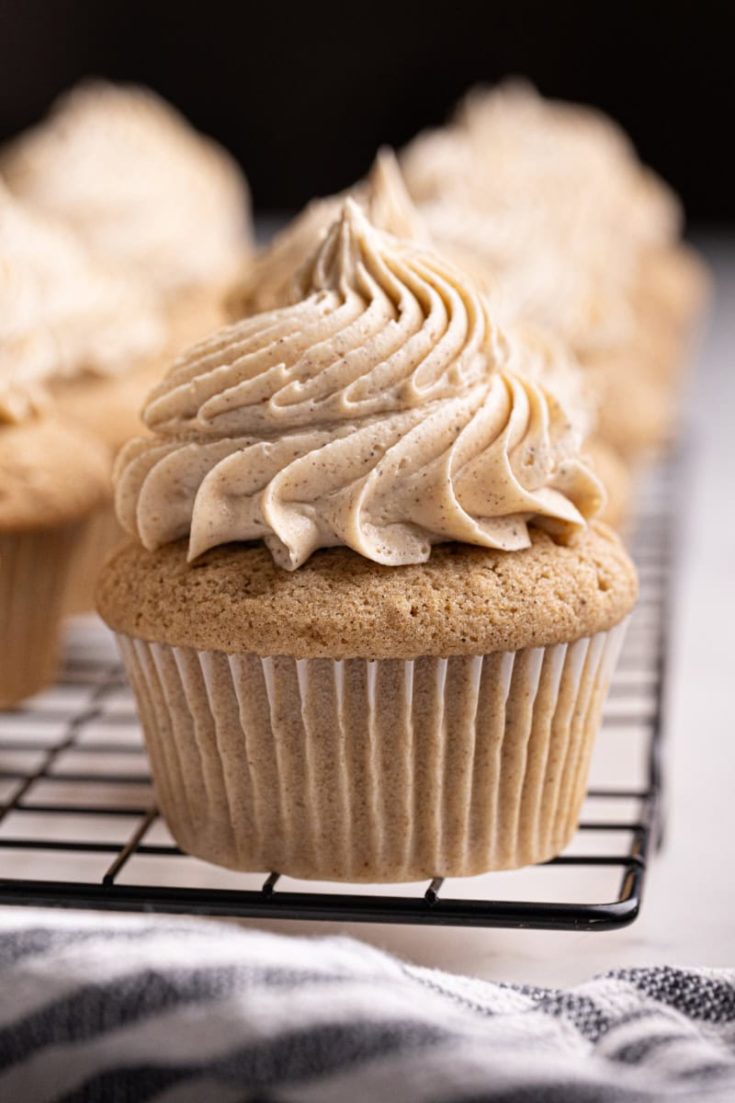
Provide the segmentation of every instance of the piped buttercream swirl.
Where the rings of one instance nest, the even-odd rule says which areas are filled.
[[[339,215],[345,199],[350,196],[359,202],[375,227],[399,237],[427,243],[428,232],[418,211],[408,195],[395,155],[389,148],[381,148],[368,176],[349,192],[314,200],[305,207],[244,270],[227,298],[227,313],[234,321],[250,314],[276,309],[298,297],[298,287],[294,287],[295,276],[316,250]]]
[[[569,539],[599,507],[600,486],[578,458],[576,432],[558,401],[541,384],[507,369],[508,345],[491,323],[481,296],[452,265],[422,248],[374,229],[356,202],[348,200],[318,250],[299,274],[297,302],[229,326],[181,358],[150,397],[143,416],[154,437],[131,442],[118,457],[117,504],[121,524],[151,549],[188,535],[190,558],[224,542],[263,539],[280,566],[294,570],[318,548],[344,544],[377,563],[396,565],[426,561],[434,543],[453,540],[510,550],[529,546],[528,524],[542,525],[562,539]]]

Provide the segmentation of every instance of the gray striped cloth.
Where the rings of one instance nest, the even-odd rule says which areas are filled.
[[[167,921],[15,910],[0,911],[0,1099],[6,1103],[147,1103],[345,1103],[460,1103],[648,1103],[653,1100],[735,1101],[735,971],[660,967],[618,970],[566,990],[489,983],[410,966],[371,947],[345,938],[296,939],[205,921]]]

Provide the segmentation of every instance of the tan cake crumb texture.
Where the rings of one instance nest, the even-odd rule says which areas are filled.
[[[635,569],[618,537],[603,524],[592,524],[573,546],[558,546],[549,535],[534,530],[530,549],[511,553],[458,544],[436,545],[427,564],[385,568],[344,548],[321,550],[294,573],[277,568],[263,544],[229,545],[214,549],[189,565],[185,540],[150,552],[131,542],[119,550],[103,570],[97,590],[98,609],[108,624],[118,632],[146,640],[199,649],[263,656],[287,655],[296,658],[406,658],[488,653],[569,642],[606,630],[619,623],[633,607],[637,592]]]
[[[109,449],[76,423],[50,416],[0,428],[0,532],[19,532],[43,529],[75,521],[83,517],[108,497],[112,459]]]

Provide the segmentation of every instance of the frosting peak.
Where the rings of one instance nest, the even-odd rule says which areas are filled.
[[[355,197],[364,207],[372,224],[378,228],[397,236],[421,242],[427,240],[428,232],[420,214],[410,198],[394,151],[388,147],[382,147],[378,152],[370,172],[364,182],[355,188]]]
[[[219,332],[181,359],[151,396],[143,416],[149,428],[167,434],[220,435],[224,433],[275,435],[301,426],[328,425],[403,411],[456,394],[484,379],[489,370],[490,324],[481,299],[452,267],[408,244],[374,229],[355,201],[347,199],[325,240],[301,270],[292,289],[295,302],[281,310],[260,314]]]
[[[528,522],[540,523],[565,538],[582,526],[598,504],[599,485],[576,458],[577,437],[560,405],[538,383],[506,370],[507,344],[491,323],[480,295],[453,266],[416,245],[375,229],[358,204],[349,198],[316,252],[300,270],[291,304],[229,326],[182,357],[151,396],[144,417],[155,438],[131,442],[119,457],[116,502],[122,524],[151,549],[188,534],[191,558],[220,543],[263,538],[281,567],[296,569],[318,548],[344,544],[376,562],[391,565],[426,561],[434,542],[456,540],[511,550],[529,545]]]
[[[294,278],[302,266],[318,248],[339,215],[346,198],[354,198],[363,208],[373,226],[396,236],[422,242],[428,241],[428,233],[421,217],[409,196],[395,154],[386,146],[379,151],[368,176],[350,192],[312,201],[273,241],[246,269],[241,279],[228,298],[228,312],[233,319],[283,306],[298,296],[298,285],[294,286]]]

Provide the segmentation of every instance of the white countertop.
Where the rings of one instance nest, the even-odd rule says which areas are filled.
[[[491,979],[548,984],[569,984],[603,970],[634,964],[735,965],[735,768],[735,649],[731,641],[735,619],[735,514],[731,509],[735,460],[735,238],[701,241],[716,274],[716,300],[689,392],[686,481],[682,491],[672,649],[670,655],[665,753],[667,822],[665,847],[651,865],[641,917],[631,926],[620,931],[584,933],[312,924],[285,922],[252,924],[287,933],[325,933],[339,929],[422,964]]]

